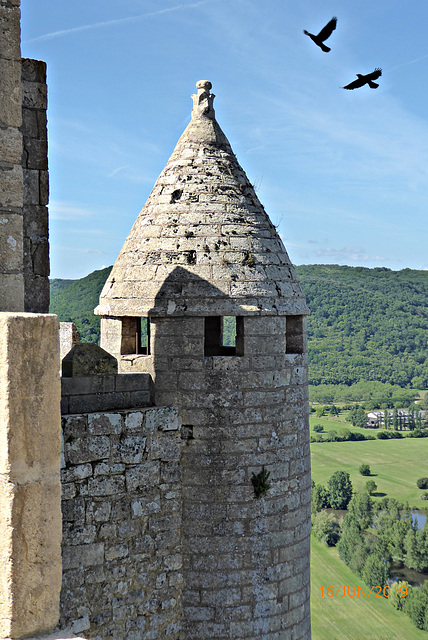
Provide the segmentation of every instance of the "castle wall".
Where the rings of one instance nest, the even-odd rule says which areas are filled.
[[[0,638],[18,638],[54,629],[59,618],[59,596],[61,581],[60,439],[60,402],[58,320],[56,316],[19,313],[0,313],[0,591]]]
[[[309,593],[310,461],[308,426],[307,369],[305,325],[304,319],[302,341],[296,341],[294,317],[289,323],[292,329],[287,331],[287,317],[244,317],[244,356],[204,357],[204,318],[152,318],[152,356],[121,356],[119,364],[122,371],[146,370],[153,376],[156,404],[173,403],[178,406],[183,425],[183,433],[188,439],[182,455],[184,592],[183,597],[186,640],[229,639],[297,640],[310,637]],[[261,474],[263,467],[270,473],[269,488],[263,496],[255,498],[251,477]],[[301,353],[291,353],[294,342]],[[287,349],[287,335],[291,344]]]
[[[20,45],[20,17],[19,0],[0,0],[0,24],[2,36],[0,42],[0,267],[0,309],[4,311],[24,311],[36,313],[49,313],[49,293],[48,216],[47,212],[48,194],[46,109],[47,105],[46,66],[43,62],[21,58]]]
[[[63,554],[63,585],[61,595],[61,627],[97,640],[148,640],[155,639],[182,640],[182,617],[181,484],[180,456],[183,444],[177,411],[174,407],[152,407],[138,410],[80,414],[63,416],[64,453],[62,470]]]
[[[25,311],[39,313],[49,313],[49,279],[48,211],[47,207],[49,192],[47,154],[47,103],[46,62],[22,58],[22,116],[23,152],[22,156],[23,178],[23,246],[24,262],[23,266],[24,280],[24,305]]]
[[[23,148],[23,137],[20,129],[22,121],[21,63],[20,40],[20,17],[19,0],[0,0],[0,26],[1,30],[0,47],[0,215],[0,311],[24,311],[23,236],[23,175],[21,163]]]
[[[139,373],[126,375],[119,374],[99,376],[82,376],[67,378],[62,376],[61,383],[61,413],[63,414],[128,409],[147,406],[151,404],[151,378],[147,375]]]

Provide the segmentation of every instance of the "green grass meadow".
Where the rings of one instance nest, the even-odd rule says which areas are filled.
[[[338,470],[347,471],[350,475],[354,490],[362,489],[369,478],[377,483],[377,489],[374,498],[379,499],[385,497],[394,498],[415,508],[428,508],[428,501],[422,500],[423,491],[417,488],[416,483],[417,479],[423,476],[428,476],[428,438],[405,438],[401,440],[380,440],[352,442],[312,443],[311,448],[312,479],[317,483],[325,485],[333,472]],[[362,462],[370,464],[371,476],[364,477],[359,474],[358,469]]]
[[[417,629],[406,615],[395,610],[385,598],[373,597],[322,597],[320,587],[334,586],[335,590],[342,586],[349,586],[352,595],[354,586],[365,586],[340,559],[336,548],[326,548],[312,536],[311,543],[311,612],[313,640],[428,640],[428,634]],[[416,508],[428,508],[428,502],[421,499],[423,492],[416,485],[416,479],[428,475],[428,438],[407,438],[400,440],[378,440],[355,442],[311,443],[312,480],[325,485],[334,471],[341,470],[349,472],[354,490],[362,489],[369,478],[374,480],[378,486],[374,499],[392,498]],[[362,477],[358,471],[361,462],[369,463],[372,476]],[[315,419],[314,424],[322,424],[321,419]],[[328,419],[329,425],[334,421]]]
[[[354,594],[353,586],[365,586],[339,558],[336,548],[326,548],[312,536],[311,541],[311,608],[312,640],[427,640],[428,634],[416,628],[405,614],[395,610],[385,597],[376,597],[372,594],[368,597],[343,597],[343,586],[349,587],[349,594]],[[341,597],[326,597],[325,589],[329,586],[333,586],[335,591],[341,587]],[[322,597],[320,586],[324,587],[324,597]]]
[[[330,431],[334,430],[338,433],[342,429],[346,428],[353,432],[362,433],[365,435],[373,435],[375,438],[378,431],[377,429],[367,429],[353,426],[346,418],[347,412],[341,412],[338,416],[332,417],[316,417],[315,414],[311,414],[309,419],[311,436],[317,433],[313,431],[313,427],[318,424],[323,426],[324,430],[321,435],[325,434]]]

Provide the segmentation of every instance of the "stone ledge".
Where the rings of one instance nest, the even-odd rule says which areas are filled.
[[[69,632],[65,631],[66,632],[55,632],[51,634],[45,635],[47,634],[38,635],[25,638],[25,640],[87,640],[79,635],[79,637],[74,635]],[[14,639],[7,638],[3,640],[12,640]]]

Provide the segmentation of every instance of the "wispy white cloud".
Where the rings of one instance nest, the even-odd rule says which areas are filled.
[[[124,165],[115,169],[106,176],[110,178],[112,177],[121,171],[128,168],[129,165]]]
[[[332,258],[341,260],[345,260],[353,262],[365,262],[369,261],[376,262],[384,262],[386,261],[385,257],[377,255],[372,255],[362,248],[358,247],[345,246],[341,248],[327,248],[319,249],[313,252],[312,255],[321,258]]]
[[[143,14],[94,23],[56,31],[41,35],[27,41],[32,43],[49,40],[60,37],[84,31],[108,27],[129,22],[134,22],[145,18],[149,18],[176,11],[196,8],[209,2],[211,0],[201,0],[195,3],[185,4],[181,4],[151,12],[147,12]]]
[[[397,65],[396,65],[388,70],[388,71],[392,71],[409,66],[410,66],[423,60],[428,58],[428,53],[424,55],[407,62]]]
[[[49,205],[49,215],[51,219],[58,220],[73,220],[85,218],[89,217],[93,215],[92,211],[83,207],[72,204],[67,202],[51,201]]]

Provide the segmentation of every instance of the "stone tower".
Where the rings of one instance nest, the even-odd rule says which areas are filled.
[[[182,438],[186,441],[178,483],[183,493],[182,536],[184,588],[183,592],[185,640],[269,640],[310,639],[309,596],[310,468],[307,403],[306,300],[284,247],[215,118],[210,81],[199,81],[193,100],[192,117],[128,236],[102,292],[96,313],[101,315],[101,346],[118,358],[121,372],[147,372],[151,374],[156,405],[177,405],[182,424]]]

